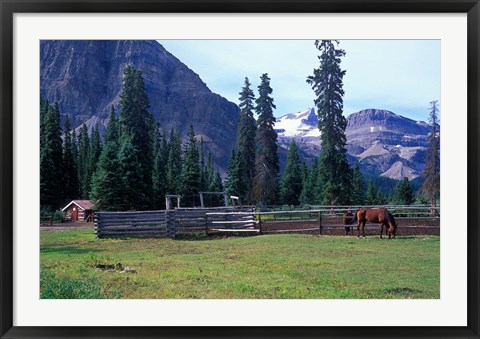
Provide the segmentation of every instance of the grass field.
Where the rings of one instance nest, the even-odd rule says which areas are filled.
[[[219,298],[223,299],[300,298],[440,298],[440,238],[435,236],[399,237],[393,240],[370,237],[363,239],[346,236],[274,235],[248,237],[180,239],[96,239],[93,230],[41,231],[41,298],[183,298]],[[97,269],[98,264],[118,264],[135,269],[135,273],[110,272]]]

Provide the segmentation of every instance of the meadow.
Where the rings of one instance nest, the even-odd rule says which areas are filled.
[[[358,238],[354,236],[327,236],[292,234],[237,237],[219,237],[193,236],[176,239],[96,239],[93,229],[73,229],[67,230],[41,231],[40,258],[40,288],[41,298],[52,299],[86,298],[183,299],[207,298],[212,299],[302,299],[306,298],[317,299],[329,298],[344,299],[403,299],[412,298],[431,299],[440,297],[440,238],[436,236],[405,236],[390,240],[376,237]],[[124,267],[128,267],[134,272],[122,272],[118,269],[98,269],[120,263]]]

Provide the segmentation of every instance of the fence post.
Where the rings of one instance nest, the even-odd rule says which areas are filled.
[[[318,221],[319,229],[319,233],[321,236],[323,232],[321,231],[323,231],[322,226],[321,212],[319,210],[318,215]]]
[[[167,233],[167,237],[174,238],[175,238],[176,234],[175,223],[175,211],[173,210],[167,210],[166,212],[165,210],[166,216],[166,223]]]
[[[208,219],[208,215],[209,214],[205,213],[205,232],[207,236],[209,235],[208,228],[209,228]]]
[[[261,214],[258,215],[259,221],[259,234],[262,235],[263,233],[262,227]]]
[[[94,217],[94,221],[96,237],[99,238],[101,238],[101,224],[99,218],[100,217],[99,213],[96,213]]]

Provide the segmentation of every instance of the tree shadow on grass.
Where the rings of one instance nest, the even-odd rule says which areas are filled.
[[[46,254],[87,254],[91,252],[99,252],[102,250],[98,249],[89,247],[85,248],[86,247],[70,246],[61,246],[59,247],[48,247],[42,248],[41,247],[40,252]]]

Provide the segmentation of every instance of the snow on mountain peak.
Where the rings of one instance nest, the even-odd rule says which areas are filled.
[[[320,136],[320,132],[317,127],[318,123],[314,108],[308,108],[305,110],[300,112],[292,113],[283,116],[276,119],[275,129],[280,136],[289,137],[315,137]]]

